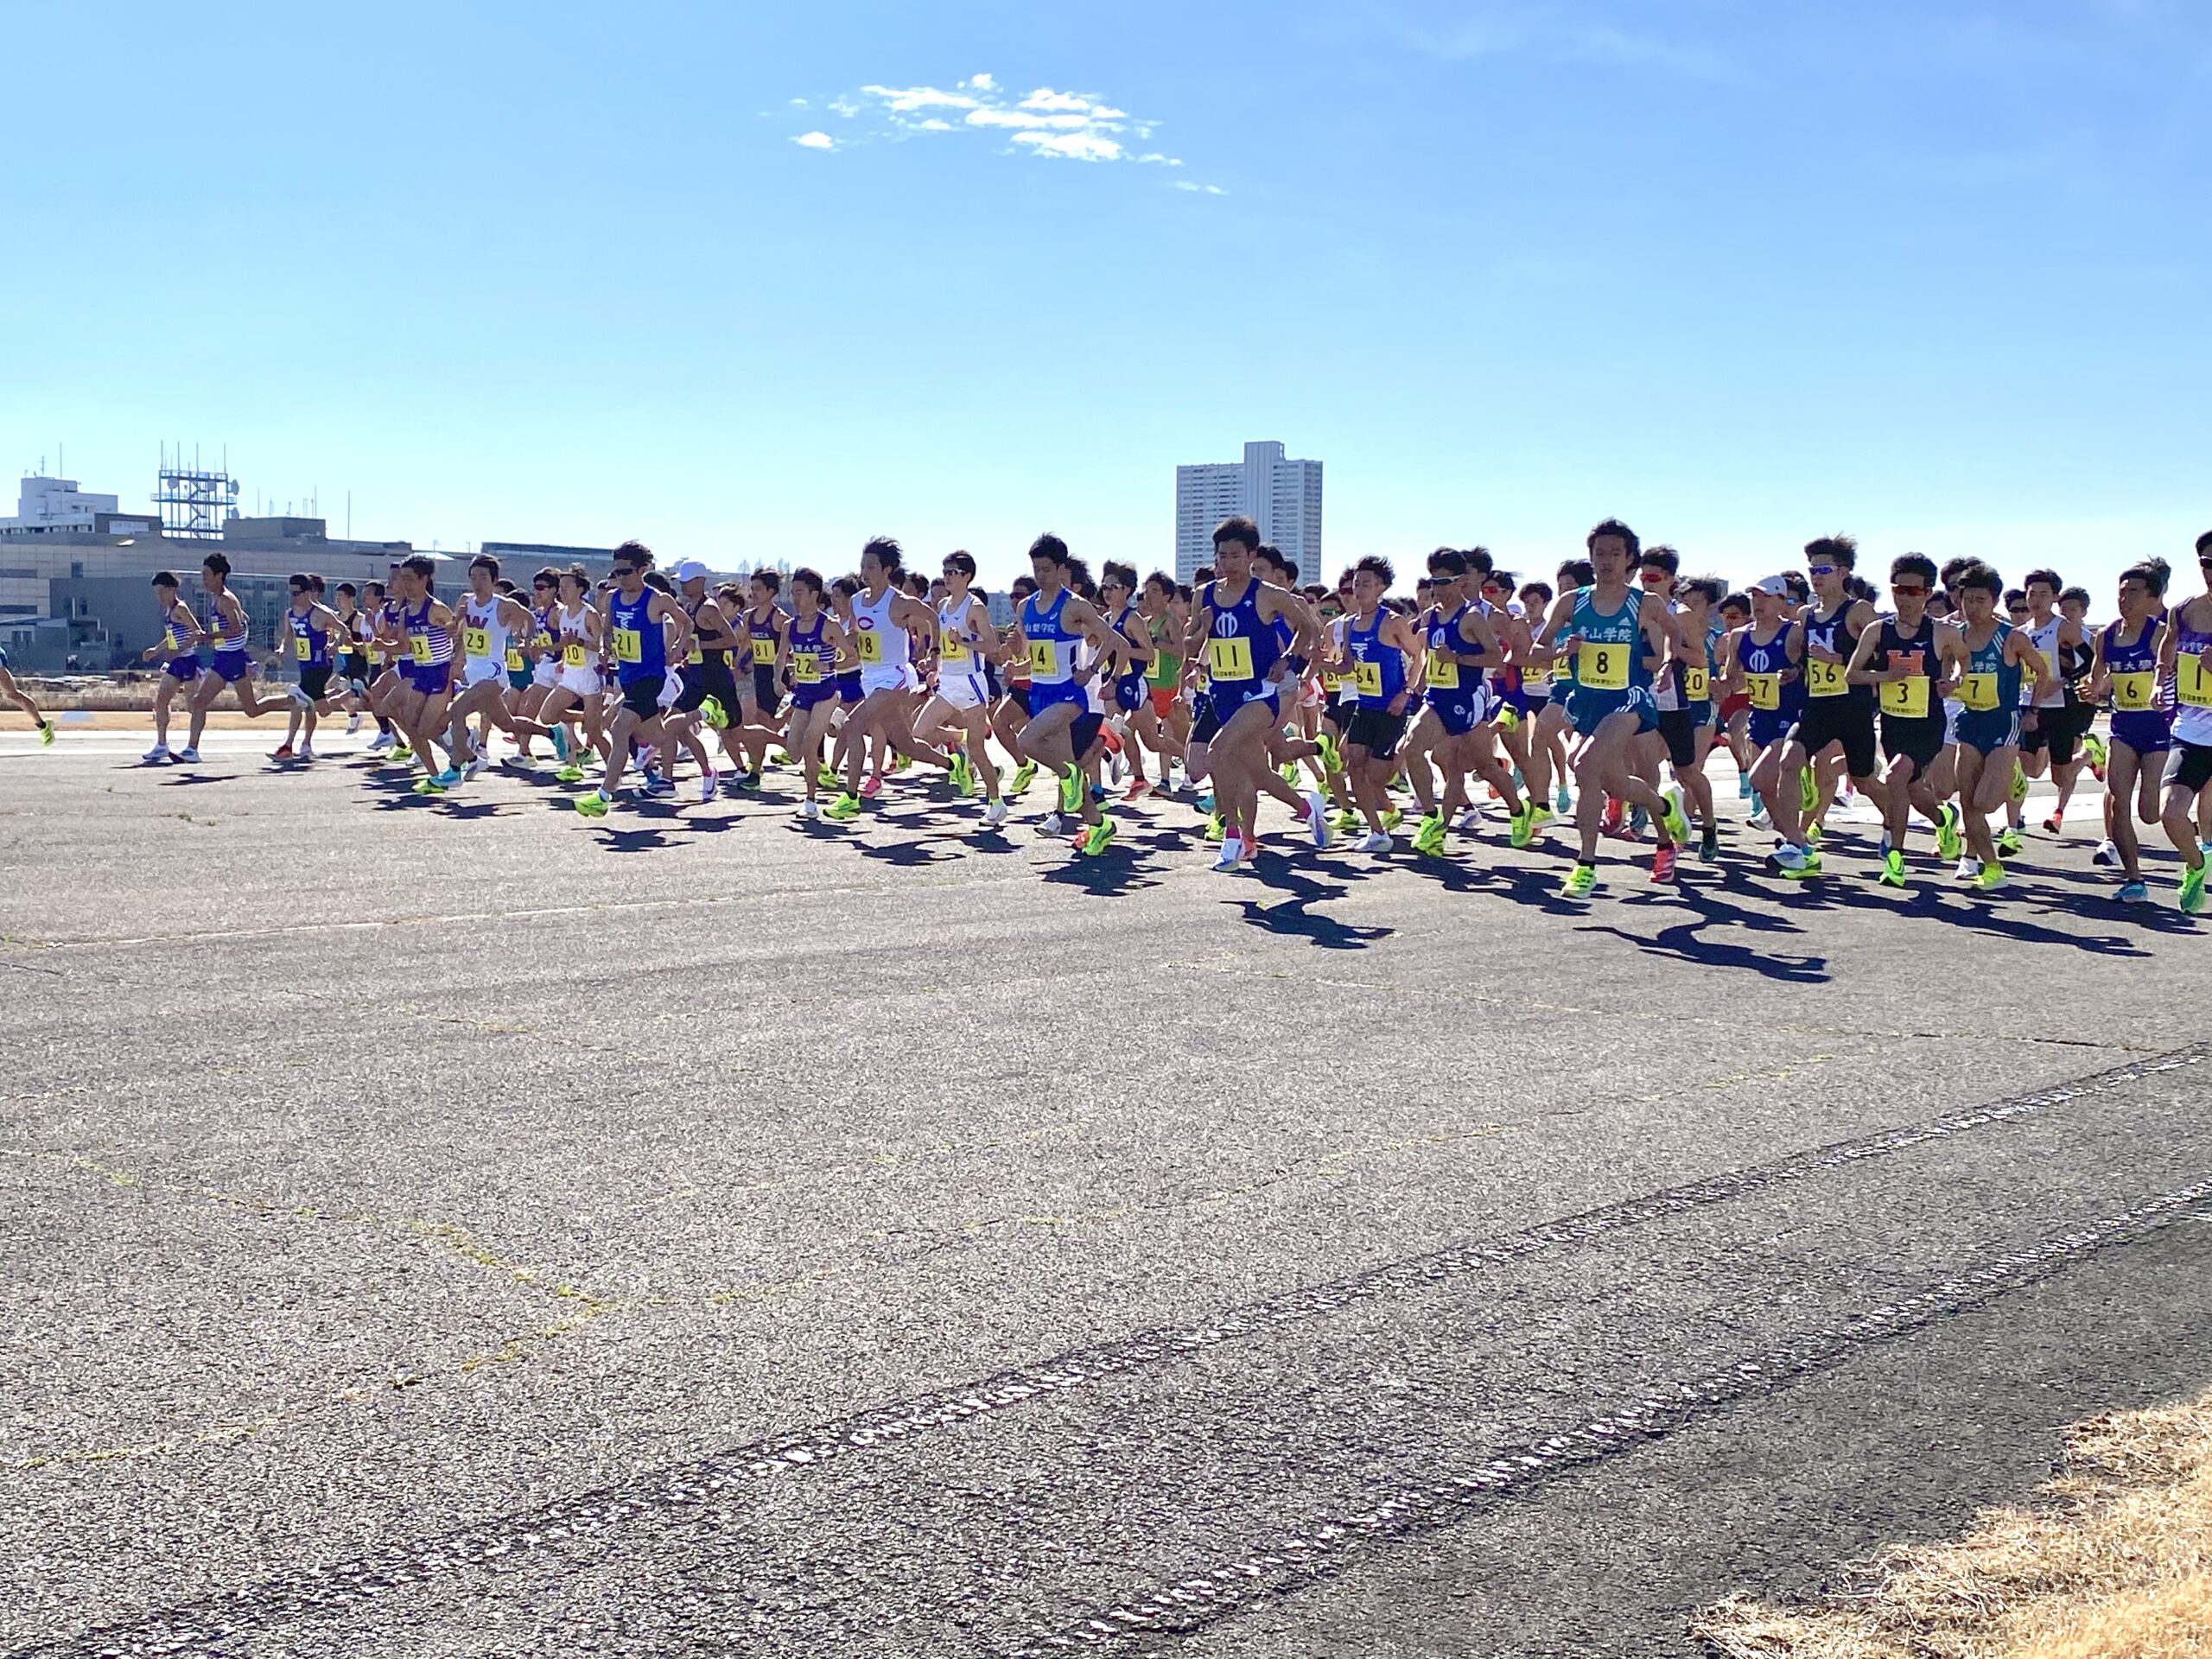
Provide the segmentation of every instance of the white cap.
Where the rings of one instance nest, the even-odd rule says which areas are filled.
[[[678,583],[697,579],[705,579],[711,574],[709,567],[697,559],[686,559],[677,563],[670,573],[671,580]]]
[[[1764,593],[1772,596],[1789,597],[1791,590],[1787,580],[1783,575],[1772,575],[1761,579],[1753,585],[1753,591]]]

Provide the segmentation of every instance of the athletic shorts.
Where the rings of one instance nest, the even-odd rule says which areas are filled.
[[[324,698],[334,669],[334,664],[327,663],[321,664],[306,664],[300,665],[298,676],[301,689],[311,700],[319,702]]]
[[[1030,715],[1032,710],[1030,682],[1008,683],[1005,688],[1005,695],[1026,719]]]
[[[2167,753],[2172,748],[2171,715],[2165,710],[2116,711],[2112,717],[2111,737],[2114,743],[2126,745],[2139,757]]]
[[[464,687],[472,689],[475,686],[505,679],[505,672],[503,664],[493,658],[464,658],[462,677]]]
[[[1847,696],[1808,699],[1797,721],[1796,737],[1811,758],[1836,742],[1842,744],[1848,776],[1856,779],[1872,776],[1877,764],[1875,710],[1872,701]]]
[[[226,683],[234,683],[253,675],[254,670],[249,653],[243,650],[216,652],[209,669],[214,676]]]
[[[1789,736],[1798,722],[1789,713],[1780,709],[1768,710],[1751,709],[1746,733],[1755,750],[1762,751]]]
[[[580,698],[588,699],[596,696],[603,690],[603,682],[597,670],[589,666],[575,667],[563,665],[559,671],[557,683],[560,688]]]
[[[909,665],[903,664],[871,664],[862,666],[858,671],[859,686],[864,696],[887,690],[912,690],[919,682]]]
[[[650,721],[659,717],[663,711],[661,697],[668,682],[666,674],[645,674],[620,684],[622,704],[643,721]]]
[[[1880,717],[1880,734],[1883,752],[1892,760],[1905,756],[1912,760],[1916,776],[1924,776],[1946,747],[1946,720],[1939,715],[1916,718],[1883,714]]]
[[[816,683],[795,685],[792,694],[792,706],[795,712],[803,712],[817,708],[836,695],[835,684]]]
[[[1407,715],[1389,713],[1387,709],[1360,706],[1351,710],[1344,728],[1345,743],[1361,745],[1374,760],[1388,760],[1393,758],[1402,738],[1407,722]]]
[[[2053,765],[2070,764],[2078,753],[2081,739],[2093,726],[2096,710],[2089,704],[2076,702],[2036,709],[2038,728],[2032,733],[2023,730],[2021,742],[2024,752],[2037,753],[2047,749]]]
[[[704,661],[691,667],[676,705],[680,711],[691,712],[700,709],[709,696],[716,700],[728,715],[734,710],[738,701],[737,683],[730,670],[724,664]]]
[[[864,698],[860,671],[850,671],[836,676],[835,687],[839,701],[849,706],[857,706]]]
[[[988,701],[988,687],[982,675],[972,672],[940,676],[937,694],[953,708],[963,711],[982,706]]]
[[[188,683],[196,679],[201,671],[201,665],[196,655],[188,653],[173,658],[163,664],[162,672],[182,683]],[[0,667],[5,667],[4,655],[0,655]]]
[[[1058,704],[1069,703],[1077,707],[1079,725],[1082,717],[1089,713],[1088,694],[1084,687],[1071,682],[1033,683],[1017,690],[1025,694],[1022,698],[1027,716],[1036,718]]]
[[[1263,701],[1274,708],[1276,688],[1272,682],[1255,679],[1226,682],[1216,681],[1210,684],[1207,699],[1208,706],[1215,719],[1215,731],[1225,726],[1245,705]]]
[[[1492,712],[1488,690],[1478,683],[1455,689],[1429,691],[1426,695],[1428,706],[1436,711],[1448,735],[1454,737],[1465,735],[1490,717]]]
[[[2169,789],[2178,787],[2194,793],[2201,791],[2212,781],[2212,745],[2199,745],[2176,739],[2165,761],[2162,777],[2163,786]]]
[[[1657,729],[1664,741],[1670,765],[1678,770],[1694,766],[1697,756],[1696,725],[1689,711],[1683,709],[1663,709],[1657,712]]]
[[[2018,741],[2019,724],[2018,709],[1990,711],[1961,711],[1956,723],[1956,741],[1986,756]]]
[[[1116,709],[1123,714],[1134,713],[1144,704],[1147,689],[1142,673],[1117,678],[1114,683],[1113,695]]]
[[[1164,721],[1171,716],[1178,700],[1178,687],[1149,687],[1149,699],[1155,715]]]
[[[1095,712],[1086,712],[1077,715],[1069,729],[1071,751],[1077,761],[1081,761],[1097,741],[1103,724],[1103,715]]]
[[[350,681],[365,681],[369,674],[369,660],[365,652],[353,652],[343,654],[342,659],[346,677]]]
[[[1637,715],[1638,733],[1653,731],[1658,726],[1656,702],[1649,687],[1631,687],[1623,690],[1606,690],[1577,686],[1572,693],[1567,704],[1570,719],[1577,734],[1586,737],[1593,736],[1604,721],[1617,712],[1630,712]]]
[[[409,661],[400,664],[399,668],[404,682],[412,690],[428,697],[443,696],[449,691],[449,664],[420,664]]]

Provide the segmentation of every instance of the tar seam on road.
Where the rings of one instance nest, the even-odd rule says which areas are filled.
[[[1942,1140],[2030,1116],[2155,1077],[2212,1062],[2212,1044],[2203,1044],[1921,1124],[1810,1150],[1509,1234],[1465,1243],[1230,1309],[1195,1325],[1156,1328],[723,1452],[631,1481],[340,1562],[299,1570],[66,1638],[15,1649],[12,1659],[112,1659],[203,1651],[289,1615],[358,1608],[391,1591],[520,1555],[537,1545],[590,1536],[632,1522],[696,1510],[767,1478],[782,1477],[1042,1398],[1063,1395],[1250,1336],[1285,1329],[1377,1298],[1406,1295],[1466,1275]],[[1937,1286],[1846,1326],[1810,1334],[1808,1353],[1839,1354],[1934,1318],[1955,1299],[1996,1294],[2047,1258],[2045,1270],[2121,1237],[2131,1217],[2153,1216],[2160,1225],[2191,1198],[2171,1194],[2120,1217]],[[1662,1431],[1723,1402],[1777,1386],[1778,1370],[1753,1368],[1732,1395],[1661,1403],[1651,1421]],[[1639,1428],[1603,1432],[1592,1425],[1557,1441],[1580,1462]],[[1391,1513],[1390,1525],[1404,1531],[1454,1512],[1438,1497]],[[1463,1477],[1475,1497],[1505,1489],[1483,1478],[1490,1465]],[[1110,1614],[1099,1619],[1116,1637],[1152,1622],[1116,1623]],[[1509,1486],[1550,1467],[1540,1459]],[[2212,1184],[2186,1191],[2212,1197]]]

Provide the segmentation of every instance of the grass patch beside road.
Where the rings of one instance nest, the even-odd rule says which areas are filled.
[[[2193,1402],[2101,1416],[2069,1429],[2065,1472],[2042,1490],[2056,1502],[2044,1508],[1983,1511],[1968,1536],[1955,1542],[1891,1549],[1847,1567],[1818,1609],[1785,1613],[1735,1599],[1707,1611],[1694,1630],[1723,1659],[2201,1659],[2212,1654],[2212,1393]]]

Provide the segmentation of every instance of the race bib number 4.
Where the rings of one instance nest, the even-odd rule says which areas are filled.
[[[1744,677],[1751,708],[1762,711],[1776,711],[1779,709],[1781,698],[1781,677],[1779,673],[1746,673]]]
[[[2181,653],[2176,658],[2176,691],[2178,702],[2190,707],[2212,707],[2212,667],[2208,667],[2206,653]]]
[[[1225,681],[1249,681],[1255,677],[1250,642],[1246,639],[1215,637],[1209,640],[1209,663],[1211,677]]]
[[[1844,664],[1808,658],[1805,664],[1808,696],[1815,698],[1842,696],[1848,691]]]
[[[1051,681],[1058,677],[1058,642],[1046,639],[1033,639],[1028,642],[1028,660],[1033,677]]]
[[[1998,690],[1998,675],[1994,672],[1969,673],[1963,677],[1959,688],[1959,701],[1964,709],[1973,712],[1993,712],[1999,708]]]
[[[1627,644],[1585,642],[1579,650],[1576,665],[1576,677],[1582,687],[1604,690],[1625,690],[1629,683],[1630,653],[1634,647]]]
[[[2113,673],[2111,677],[2111,689],[2114,710],[2127,712],[2144,712],[2152,709],[2155,695],[2156,674],[2150,671]]]
[[[639,632],[632,629],[616,628],[613,632],[613,656],[618,662],[635,664],[641,662],[641,639]]]

